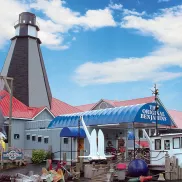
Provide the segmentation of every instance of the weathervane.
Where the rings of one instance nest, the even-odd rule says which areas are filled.
[[[158,134],[158,125],[157,114],[158,109],[159,111],[159,106],[158,101],[157,103],[159,93],[159,89],[157,89],[156,83],[154,86],[154,90],[151,90],[153,95],[155,96],[155,100],[156,106],[155,105],[156,117],[156,137]]]

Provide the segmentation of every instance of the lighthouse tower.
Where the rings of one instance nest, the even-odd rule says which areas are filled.
[[[36,16],[33,14],[28,12],[24,12],[19,15],[19,19],[16,25],[14,26],[15,30],[15,36],[11,40],[11,45],[1,73],[2,76],[14,77],[13,91],[13,95],[19,100],[29,107],[39,107],[46,106],[50,109],[51,106],[52,96],[46,72],[42,55],[40,47],[41,42],[39,38],[37,38],[37,34],[39,30],[39,28],[36,22]]]

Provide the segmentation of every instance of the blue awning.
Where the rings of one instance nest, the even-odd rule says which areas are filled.
[[[104,125],[111,124],[136,123],[143,123],[147,125],[156,123],[156,118],[155,103],[146,103],[144,104],[140,104],[128,106],[112,108],[110,108],[99,110],[95,110],[84,112],[83,112],[72,114],[63,115],[55,117],[50,123],[48,127],[49,128],[54,128],[73,127],[78,127],[78,122],[80,118],[82,115],[86,125],[89,126]],[[163,125],[168,126],[173,125],[173,122],[171,118],[164,108],[160,105],[159,109],[157,112],[157,122],[159,125]]]
[[[75,137],[86,138],[86,136],[85,132],[81,127],[80,130],[80,136],[79,133],[79,128],[74,128],[66,127],[62,129],[60,133],[60,137]]]

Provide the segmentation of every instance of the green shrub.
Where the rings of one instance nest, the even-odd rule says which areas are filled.
[[[32,162],[38,164],[42,163],[45,159],[46,157],[46,152],[43,150],[33,150],[32,153]]]

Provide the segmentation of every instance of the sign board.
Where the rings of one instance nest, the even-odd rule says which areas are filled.
[[[5,160],[13,160],[11,161],[16,160],[22,160],[23,156],[23,153],[21,152],[17,152],[13,150],[7,152],[3,152],[2,155],[2,159]]]
[[[172,121],[170,117],[166,111],[163,107],[164,106],[159,105],[159,109],[157,111],[155,110],[156,106],[156,104],[154,103],[150,103],[143,105],[139,110],[135,118],[135,121],[145,123],[156,123],[157,120],[158,124],[167,125],[171,125],[172,123]]]
[[[145,108],[147,109],[143,108],[142,111],[142,112],[140,116],[141,118],[142,120],[142,118],[148,120],[156,120],[156,118],[159,122],[160,120],[162,121],[167,121],[167,119],[164,111],[159,111],[161,110],[156,111],[155,108],[155,106],[153,105],[149,105],[149,108]]]

